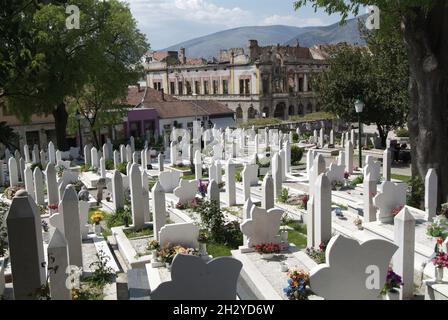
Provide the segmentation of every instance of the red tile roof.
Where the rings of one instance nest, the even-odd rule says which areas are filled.
[[[156,109],[160,118],[178,118],[185,117],[206,116],[221,115],[226,114],[233,115],[234,111],[222,104],[216,101],[208,100],[182,101],[177,99],[170,95],[166,94],[162,96],[162,92],[156,90],[151,88],[142,87],[140,92],[136,86],[133,87],[129,87],[128,96],[125,103],[136,107],[142,103],[144,108],[149,108]]]

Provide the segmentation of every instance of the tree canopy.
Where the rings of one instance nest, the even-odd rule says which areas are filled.
[[[105,81],[114,88],[108,92],[116,95],[110,99],[118,98],[123,92],[123,88],[137,80],[139,71],[137,67],[142,56],[149,47],[144,36],[138,29],[127,4],[116,0],[105,1],[93,0],[76,0],[69,3],[79,7],[80,17],[80,29],[68,29],[66,25],[66,1],[55,1],[51,3],[40,1],[28,1],[33,4],[33,10],[29,9],[29,20],[23,22],[22,33],[18,35],[30,40],[29,43],[6,39],[10,42],[0,44],[4,48],[16,43],[22,52],[32,52],[27,60],[28,68],[35,66],[32,75],[20,73],[13,64],[8,65],[6,80],[1,84],[10,109],[24,121],[29,120],[32,114],[54,114],[58,147],[62,150],[66,149],[65,135],[68,116],[65,105],[70,99],[79,97],[83,91],[94,83]],[[121,74],[118,85],[107,80],[111,78],[117,80],[117,74]],[[7,1],[6,6],[14,6]],[[9,29],[11,25],[4,28]]]
[[[354,108],[355,99],[360,99],[366,104],[361,116],[362,122],[366,124],[376,124],[384,145],[389,129],[404,125],[408,108],[407,87],[409,75],[405,49],[398,37],[385,39],[378,36],[376,32],[363,31],[367,43],[367,47],[354,46],[344,43],[330,47],[329,70],[313,78],[313,86],[318,94],[324,110],[336,114],[340,118],[348,122],[357,121],[357,115]]]

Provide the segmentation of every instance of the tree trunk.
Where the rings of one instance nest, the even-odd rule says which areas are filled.
[[[68,114],[66,110],[66,107],[64,102],[62,102],[57,105],[57,108],[53,110],[53,115],[55,122],[55,129],[56,133],[57,145],[58,150],[63,151],[68,151],[68,146],[66,136],[66,131],[68,120]]]
[[[419,176],[424,179],[428,169],[434,168],[438,176],[438,206],[442,203],[448,201],[448,80],[448,7],[444,0],[437,0],[430,12],[426,13],[419,8],[414,10],[414,15],[409,15],[403,18],[404,35],[408,53],[410,70],[409,97],[409,109],[408,123],[412,152],[412,170],[413,176]]]
[[[93,129],[93,125],[92,124],[91,129],[92,135],[94,144],[97,149],[100,150],[101,147],[99,141],[98,134],[97,130]]]
[[[382,125],[377,124],[377,128],[380,138],[382,147],[386,147],[387,141],[387,136],[389,131],[381,126]]]

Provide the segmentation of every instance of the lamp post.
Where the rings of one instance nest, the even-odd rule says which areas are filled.
[[[365,105],[360,99],[357,99],[355,102],[355,109],[358,116],[358,126],[359,126],[358,130],[359,130],[358,135],[358,139],[359,157],[359,170],[363,169],[362,168],[362,150],[361,139],[362,141],[361,134],[361,114]]]
[[[81,127],[81,113],[77,109],[75,116],[78,122],[78,128],[79,140],[80,146],[80,150],[79,152],[81,156],[83,152],[82,134]]]

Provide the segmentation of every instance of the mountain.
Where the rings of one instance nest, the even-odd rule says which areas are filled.
[[[358,18],[347,20],[345,25],[341,26],[337,23],[329,26],[307,27],[300,28],[298,27],[278,25],[270,26],[264,26],[242,27],[222,31],[205,36],[185,41],[159,51],[178,51],[181,47],[185,48],[187,57],[201,57],[207,58],[218,56],[220,49],[237,48],[246,48],[250,39],[257,39],[260,46],[273,45],[279,44],[295,46],[298,40],[301,47],[310,47],[319,44],[329,44],[343,42],[363,44],[364,43],[359,34],[358,27]]]

